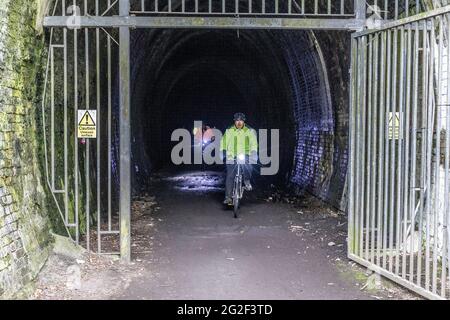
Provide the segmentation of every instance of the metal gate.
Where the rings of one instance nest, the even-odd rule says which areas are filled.
[[[77,243],[83,245],[90,251],[102,254],[119,254],[121,250],[119,205],[120,171],[120,151],[116,147],[120,139],[119,122],[118,79],[112,76],[119,67],[118,60],[119,49],[118,30],[103,28],[80,28],[78,18],[83,10],[85,15],[89,14],[87,5],[79,7],[75,1],[55,1],[52,15],[71,16],[65,28],[50,28],[48,56],[42,103],[42,120],[46,178],[56,206],[68,235]],[[85,119],[91,126],[90,130],[95,133],[95,139],[81,138],[78,133],[81,119]],[[111,1],[102,1],[103,6],[97,2],[94,8],[96,15],[112,13],[116,9]]]
[[[368,30],[352,34],[352,45],[350,132],[349,207],[348,252],[351,259],[396,282],[429,298],[438,299],[449,298],[449,268],[450,178],[450,100],[449,72],[450,64],[450,5],[422,14],[392,22],[376,30]]]

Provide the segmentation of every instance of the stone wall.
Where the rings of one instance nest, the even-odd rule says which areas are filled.
[[[42,175],[39,168],[38,148],[40,139],[37,130],[39,103],[39,96],[43,89],[38,86],[41,82],[44,41],[35,29],[37,9],[43,3],[38,0],[0,0],[0,7],[0,298],[8,298],[25,286],[36,276],[48,256],[49,230],[49,220],[46,216],[47,206],[44,187],[41,182]]]

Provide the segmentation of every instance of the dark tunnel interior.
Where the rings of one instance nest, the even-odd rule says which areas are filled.
[[[348,34],[340,32],[326,33],[307,31],[247,30],[156,29],[152,30],[139,29],[132,31],[131,48],[131,98],[132,162],[132,181],[134,193],[144,185],[150,175],[170,164],[171,149],[177,143],[171,141],[172,130],[179,128],[192,129],[196,119],[223,131],[233,123],[232,119],[235,112],[244,112],[247,116],[249,125],[255,129],[280,129],[280,169],[277,175],[268,178],[297,192],[309,192],[343,209],[346,170],[347,134],[346,114],[347,110],[348,61],[339,57],[340,52],[349,53]]]

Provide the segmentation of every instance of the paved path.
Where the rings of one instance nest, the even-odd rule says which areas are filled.
[[[231,211],[225,210],[221,203],[223,192],[220,187],[224,179],[219,173],[192,173],[167,176],[151,186],[150,192],[155,195],[160,209],[155,215],[157,223],[153,236],[153,253],[134,255],[146,267],[143,275],[133,280],[127,290],[115,298],[126,299],[371,299],[371,295],[355,284],[355,280],[336,266],[336,259],[340,260],[344,266],[348,265],[345,255],[345,238],[346,226],[344,217],[334,218],[326,214],[298,214],[299,210],[287,204],[267,202],[249,194],[242,207],[239,219],[233,219]],[[329,246],[330,241],[335,241],[335,245]]]

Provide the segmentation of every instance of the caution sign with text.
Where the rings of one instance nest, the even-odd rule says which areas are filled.
[[[97,138],[97,111],[95,110],[78,110],[78,138],[90,139],[94,139]]]
[[[400,112],[389,112],[389,116],[388,129],[389,139],[394,140],[396,140],[401,139],[400,134]]]

